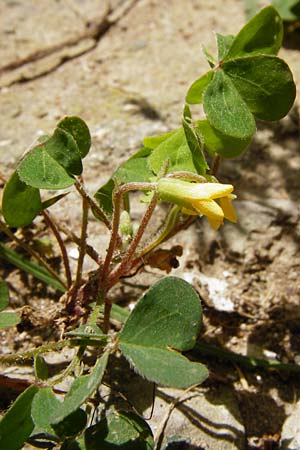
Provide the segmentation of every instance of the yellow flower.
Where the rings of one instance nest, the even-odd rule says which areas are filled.
[[[210,224],[214,229],[218,229],[222,225],[225,218],[233,222],[237,221],[236,214],[231,202],[236,197],[232,194],[233,186],[228,184],[214,183],[193,183],[179,179],[171,178],[161,178],[158,182],[158,193],[161,200],[177,204],[182,207],[182,212],[186,214],[197,215],[205,215],[208,219]]]

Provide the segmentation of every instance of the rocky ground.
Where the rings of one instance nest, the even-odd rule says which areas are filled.
[[[40,134],[50,132],[63,115],[79,115],[89,124],[94,145],[84,164],[86,185],[92,194],[103,184],[114,169],[140,146],[143,137],[165,132],[179,126],[181,109],[188,86],[208,68],[201,50],[202,44],[214,52],[214,32],[235,34],[245,21],[243,2],[236,0],[131,0],[39,1],[3,0],[0,4],[0,105],[1,109],[0,134],[0,162],[2,175],[9,176],[16,161]],[[273,358],[285,362],[300,364],[300,292],[299,277],[300,259],[299,194],[300,180],[299,127],[296,107],[287,119],[273,125],[259,124],[257,134],[248,152],[237,160],[223,162],[219,178],[234,185],[238,199],[235,203],[239,218],[238,225],[227,224],[218,232],[212,232],[203,219],[170,243],[183,245],[185,251],[179,268],[172,272],[193,283],[201,296],[204,308],[204,325],[202,339],[249,356]],[[300,449],[300,385],[297,377],[277,372],[249,371],[237,365],[219,360],[208,359],[211,375],[208,382],[186,395],[173,411],[165,431],[165,439],[169,441],[168,449],[213,450],[234,449]],[[146,417],[150,409],[151,385],[131,374],[125,379],[126,393]],[[172,399],[180,395],[179,391],[158,389],[153,416],[150,423],[156,433]],[[3,265],[2,270],[13,289],[12,302],[21,307],[26,289],[15,271],[8,271]],[[2,334],[3,346],[16,351],[24,342],[37,344],[44,334],[24,332],[21,345],[11,334]],[[299,81],[299,50],[285,47],[280,54],[290,63],[297,85]],[[89,238],[100,251],[106,241],[103,228],[92,221]],[[69,226],[77,223],[79,214],[76,208],[56,208],[57,215]],[[150,274],[142,274],[140,281],[147,285]],[[49,308],[46,299],[38,307]],[[133,296],[135,291],[128,288],[124,292]],[[159,277],[158,272],[152,271],[151,278]]]

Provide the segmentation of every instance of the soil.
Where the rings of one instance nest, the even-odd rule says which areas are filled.
[[[0,100],[2,115],[0,126],[0,172],[7,178],[21,155],[42,132],[50,132],[64,114],[81,116],[91,128],[93,147],[84,164],[84,179],[89,192],[94,193],[108,178],[113,170],[141,145],[142,137],[166,132],[179,125],[182,104],[187,87],[208,68],[201,52],[201,43],[214,52],[214,32],[235,34],[245,21],[243,2],[236,0],[193,0],[79,1],[49,1],[43,6],[37,1],[6,0],[1,2],[0,13],[4,20],[0,27]],[[235,186],[238,225],[226,223],[218,233],[211,230],[203,218],[164,245],[168,249],[177,244],[185,248],[179,267],[171,272],[194,284],[202,300],[204,321],[200,340],[247,356],[272,359],[287,363],[300,364],[300,287],[299,280],[300,258],[299,192],[300,184],[299,122],[297,101],[289,116],[276,124],[259,123],[257,133],[247,152],[237,159],[222,161],[218,178]],[[164,436],[166,449],[299,449],[300,395],[299,376],[277,371],[251,370],[224,360],[200,355],[200,360],[208,365],[212,376],[186,400],[179,403],[171,415]],[[1,277],[9,282],[11,307],[23,309],[23,321],[19,326],[0,333],[2,353],[22,351],[57,337],[59,326],[53,332],[49,326],[57,314],[59,294],[1,261]],[[123,376],[121,387],[116,374],[116,385],[146,417],[151,408],[152,386],[131,373],[125,361],[119,361]],[[134,302],[145,288],[162,275],[159,270],[147,267],[131,284],[125,284],[116,290],[116,300],[123,304]],[[60,221],[79,234],[81,204],[75,194],[70,194],[52,209]],[[156,434],[171,401],[181,393],[159,388],[150,425]],[[104,226],[91,217],[88,240],[99,252],[108,245]],[[290,64],[297,85],[299,81],[299,49],[290,46],[281,50],[281,56]],[[2,373],[13,378],[33,380],[32,367],[3,367]],[[15,394],[2,388],[3,407],[7,407]],[[46,236],[42,221],[37,221],[35,231],[40,238]],[[48,261],[56,267],[60,264],[55,247]],[[73,355],[66,353],[53,361],[62,364]],[[138,220],[141,206],[135,202],[133,217]],[[90,260],[85,268],[88,272],[96,267]],[[76,247],[68,243],[68,249],[71,253]]]

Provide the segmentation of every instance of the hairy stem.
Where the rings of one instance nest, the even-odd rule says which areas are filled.
[[[62,223],[58,223],[57,225],[58,229],[64,233],[67,237],[69,239],[80,247],[81,243],[81,238],[76,235],[63,224]],[[98,264],[102,263],[101,262],[101,259],[99,254],[98,254],[94,248],[86,243],[86,254]]]
[[[110,240],[105,260],[103,266],[101,276],[102,281],[106,279],[109,272],[110,265],[114,252],[117,243],[119,226],[120,221],[121,205],[122,196],[127,192],[135,190],[153,190],[157,187],[155,183],[137,183],[132,182],[123,185],[118,189],[114,193],[113,198],[114,210],[113,215],[112,228]]]
[[[42,214],[47,224],[52,231],[55,237],[60,248],[61,253],[64,266],[67,283],[69,289],[72,283],[72,279],[70,267],[69,260],[67,252],[65,245],[54,220],[46,209],[42,213]]]
[[[100,220],[104,223],[109,230],[111,229],[111,223],[109,219],[104,212],[100,207],[87,193],[83,185],[78,178],[75,181],[75,186],[80,195],[87,200],[91,209],[95,211],[95,213],[99,216]]]
[[[7,364],[13,364],[19,361],[27,360],[50,351],[59,350],[66,346],[70,346],[72,340],[62,340],[64,341],[53,342],[46,344],[25,352],[20,353],[16,353],[8,355],[0,355],[0,363]]]
[[[150,220],[157,203],[158,199],[158,194],[155,192],[143,216],[136,234],[133,239],[130,245],[122,259],[121,263],[111,275],[109,281],[109,287],[113,286],[119,279],[122,276],[127,272],[130,267],[130,262],[144,233],[147,226]]]

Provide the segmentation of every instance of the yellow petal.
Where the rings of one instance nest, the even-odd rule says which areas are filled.
[[[229,197],[226,197],[219,199],[219,202],[224,214],[224,217],[232,222],[236,223],[237,221],[237,216],[233,206],[230,198]]]
[[[210,225],[214,230],[218,230],[219,228],[223,223],[223,221],[215,220],[217,219],[212,219],[211,217],[207,217],[208,220]]]
[[[195,201],[191,202],[192,206],[200,213],[215,220],[223,222],[224,214],[222,208],[213,200],[197,200],[199,201]]]
[[[184,194],[188,198],[201,199],[206,200],[210,200],[223,197],[229,195],[233,190],[233,186],[219,183],[189,183],[189,187]]]

